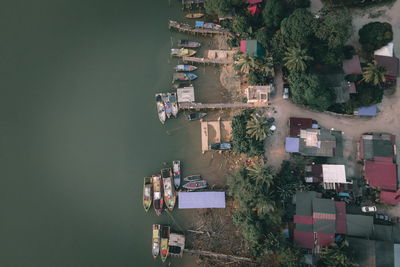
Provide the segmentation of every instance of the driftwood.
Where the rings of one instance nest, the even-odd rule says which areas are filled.
[[[228,260],[238,262],[238,261],[243,262],[251,263],[255,263],[252,259],[244,257],[223,254],[211,252],[210,251],[196,250],[184,249],[183,253],[188,253],[190,254],[203,256],[216,258],[224,260]]]

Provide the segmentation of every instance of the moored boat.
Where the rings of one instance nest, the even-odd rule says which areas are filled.
[[[189,13],[185,15],[185,18],[190,19],[195,19],[202,18],[204,15],[204,13]]]
[[[179,40],[178,43],[178,47],[195,48],[197,48],[201,46],[201,44],[202,43],[193,41],[182,39],[184,40]]]
[[[173,160],[173,170],[174,184],[176,189],[178,189],[180,187],[181,181],[181,171],[180,162],[179,160],[175,160],[174,162]]]
[[[155,97],[157,109],[158,115],[160,122],[164,124],[166,119],[166,116],[164,104],[162,98],[162,94],[156,94]]]
[[[144,178],[143,195],[143,206],[146,212],[150,209],[152,202],[152,178],[150,177],[146,177]]]
[[[184,181],[188,182],[192,181],[196,181],[201,180],[201,175],[191,175],[186,177],[185,176]]]
[[[220,143],[212,143],[210,147],[213,150],[231,150],[232,146],[232,143],[230,142],[224,142]]]
[[[173,81],[177,81],[175,80],[182,81],[190,81],[194,80],[199,77],[198,76],[192,73],[174,73],[173,76]]]
[[[159,254],[160,250],[160,232],[161,226],[158,224],[153,224],[152,231],[152,254],[154,259],[156,259]]]
[[[164,196],[164,201],[166,206],[169,211],[173,211],[176,201],[176,196],[172,180],[172,172],[171,168],[165,168],[161,170],[161,174],[163,182]]]
[[[188,115],[188,120],[198,120],[206,116],[207,114],[208,113],[195,112],[197,113],[192,113]]]
[[[188,56],[188,57],[192,56],[196,54],[196,51],[191,49],[181,48],[179,49],[171,49],[171,55],[174,56],[179,57]]]
[[[166,94],[162,94],[163,104],[164,102],[165,113],[168,119],[169,118],[170,118],[172,114],[172,107],[170,102],[168,93]]]
[[[176,118],[179,111],[179,109],[177,101],[177,97],[176,93],[169,93],[169,99],[171,106],[172,111],[172,115]]]
[[[155,211],[158,216],[162,213],[164,205],[164,201],[162,195],[162,181],[161,176],[159,173],[158,175],[154,175],[152,176],[153,186],[153,207]]]
[[[175,67],[175,68],[176,71],[181,72],[189,72],[197,70],[197,67],[192,65],[188,65],[180,64]]]
[[[164,224],[161,229],[161,259],[164,263],[167,258],[169,253],[169,244],[170,230],[170,226],[165,226]]]
[[[185,184],[182,187],[189,190],[195,190],[202,189],[206,188],[208,184],[206,180],[201,180],[197,181],[192,181]]]

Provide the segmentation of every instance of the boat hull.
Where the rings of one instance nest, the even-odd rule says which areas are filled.
[[[167,208],[169,211],[173,211],[176,201],[176,195],[172,181],[172,172],[171,168],[166,168],[162,170],[161,171],[163,181],[164,199],[165,204]]]
[[[195,190],[204,189],[208,186],[207,181],[203,180],[198,180],[200,181],[195,181],[189,182],[183,185],[182,187],[189,190]]]
[[[190,49],[182,48],[180,49],[171,49],[171,55],[177,57],[183,57],[185,56],[190,57],[196,54],[197,52],[197,51]]]
[[[186,177],[185,176],[184,181],[189,182],[193,181],[197,181],[201,180],[201,175],[191,175]]]
[[[174,161],[173,162],[173,169],[174,185],[176,189],[179,189],[181,182],[181,172],[180,161],[178,160]]]
[[[164,207],[164,203],[162,195],[162,182],[161,175],[154,175],[152,176],[153,184],[153,206],[155,213],[159,216],[160,216],[162,212]]]
[[[206,116],[208,114],[206,113],[196,112],[198,113],[193,113],[188,115],[188,120],[192,121],[201,119],[202,118]]]
[[[152,202],[152,179],[147,177],[145,179],[144,177],[143,195],[143,206],[145,211],[148,212],[151,206]]]
[[[153,224],[152,231],[152,255],[154,259],[156,259],[160,252],[160,233],[161,225],[157,224]]]
[[[168,226],[162,226],[161,233],[161,256],[160,254],[162,262],[165,262],[169,254],[169,246],[168,242],[169,242],[170,231],[170,227]]]
[[[166,120],[166,116],[164,104],[162,98],[162,94],[156,94],[156,104],[158,116],[161,123],[164,124]]]
[[[198,19],[203,17],[204,15],[204,13],[189,13],[185,15],[185,18],[190,19]]]

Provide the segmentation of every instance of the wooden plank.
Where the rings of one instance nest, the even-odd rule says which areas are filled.
[[[209,145],[208,144],[208,123],[204,121],[201,121],[201,133],[202,151],[203,153],[208,150]]]

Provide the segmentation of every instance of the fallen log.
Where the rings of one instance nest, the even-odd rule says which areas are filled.
[[[198,255],[203,256],[216,258],[224,260],[236,261],[252,263],[255,263],[252,259],[244,257],[236,256],[232,255],[228,255],[224,254],[216,253],[209,251],[198,250],[184,249],[184,251],[182,252],[194,255]]]

